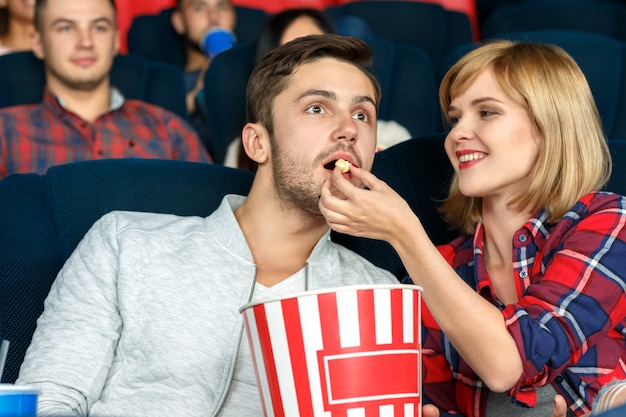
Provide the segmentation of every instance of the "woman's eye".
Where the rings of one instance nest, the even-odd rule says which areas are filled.
[[[496,114],[496,112],[489,110],[481,110],[480,112],[480,116],[483,117],[488,117]]]
[[[323,109],[321,106],[317,105],[311,105],[313,106],[309,106],[306,110],[307,113],[319,114],[323,113]]]
[[[450,124],[452,126],[456,125],[460,119],[459,117],[455,116],[450,116],[447,118],[448,124]]]

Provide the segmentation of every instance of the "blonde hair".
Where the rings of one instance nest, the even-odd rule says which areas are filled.
[[[489,67],[500,86],[512,99],[527,109],[529,116],[543,140],[538,158],[525,188],[509,204],[520,209],[538,210],[543,207],[548,213],[548,223],[555,223],[584,195],[593,190],[601,189],[609,179],[612,167],[611,158],[598,111],[586,78],[576,63],[562,48],[552,45],[504,40],[497,40],[482,45],[468,53],[452,66],[441,82],[439,96],[442,113],[446,113],[453,98],[465,92],[480,73]],[[444,201],[441,211],[450,225],[463,233],[472,234],[481,219],[482,209],[482,199],[478,197],[465,197],[459,190],[456,173],[451,184],[448,197]]]

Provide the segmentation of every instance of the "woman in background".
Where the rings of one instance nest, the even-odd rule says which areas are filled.
[[[0,0],[0,55],[15,51],[32,50],[31,41],[31,36],[34,31],[34,6],[35,0]]]

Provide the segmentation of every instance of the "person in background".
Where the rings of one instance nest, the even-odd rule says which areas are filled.
[[[376,118],[381,91],[377,81],[366,69],[373,55],[367,45],[356,39],[328,35],[302,38],[274,50],[256,68],[249,79],[247,96],[248,122],[241,133],[247,154],[259,164],[248,196],[226,195],[216,212],[205,218],[117,211],[105,215],[91,228],[61,270],[50,291],[16,383],[40,388],[38,417],[55,415],[149,417],[193,416],[258,417],[263,413],[240,308],[245,303],[316,289],[363,284],[398,284],[396,277],[330,239],[330,231],[317,206],[320,187],[332,174],[333,163],[341,157],[369,170],[374,162]]]
[[[32,50],[32,35],[34,31],[34,0],[0,0],[0,56],[13,51]]]
[[[258,36],[255,46],[255,52],[254,61],[255,65],[271,51],[277,47],[297,38],[309,35],[328,34],[335,33],[332,23],[321,11],[307,8],[295,8],[284,10],[275,14],[266,22]],[[410,138],[410,133],[403,127],[396,122],[379,120],[377,125],[378,151],[389,142],[394,143]],[[240,138],[235,138],[230,144],[225,158],[224,165],[254,171],[256,167],[254,161],[249,158],[243,150],[243,146]]]
[[[30,172],[45,173],[48,167],[69,162],[91,159],[130,157],[185,160],[199,162],[211,162],[211,158],[189,124],[178,116],[162,108],[137,100],[125,100],[119,91],[110,85],[110,72],[119,41],[115,27],[115,4],[113,0],[37,0],[35,12],[36,29],[33,48],[34,53],[44,61],[46,82],[43,101],[37,104],[8,107],[0,110],[0,178],[10,174]]]
[[[212,60],[202,46],[203,37],[210,29],[221,28],[233,32],[236,24],[236,11],[230,0],[178,0],[176,8],[172,14],[171,20],[174,30],[184,38],[186,57],[185,70],[185,82],[187,93],[187,107],[191,122],[200,137],[205,138],[207,134],[206,118],[202,99],[204,76]]]
[[[254,65],[258,64],[267,54],[277,47],[297,38],[310,35],[335,33],[332,24],[322,12],[318,10],[305,8],[287,9],[271,16],[262,29],[257,38],[255,46],[255,50]]]
[[[569,416],[589,414],[600,389],[613,380],[626,378],[626,342],[623,330],[626,323],[626,197],[601,190],[610,177],[612,162],[597,108],[582,70],[562,48],[548,45],[501,40],[486,43],[461,58],[444,76],[440,89],[440,105],[451,127],[443,144],[455,173],[441,210],[449,225],[461,234],[451,243],[435,247],[406,201],[381,180],[356,166],[351,171],[367,188],[355,188],[336,171],[322,189],[319,207],[332,229],[342,233],[388,241],[398,253],[408,272],[408,280],[423,287],[424,393],[440,410],[478,417],[499,415],[522,416],[548,416],[553,406]]]

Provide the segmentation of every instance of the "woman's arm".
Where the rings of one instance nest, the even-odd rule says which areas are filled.
[[[513,387],[522,375],[522,361],[514,340],[507,330],[502,314],[498,309],[480,296],[460,278],[431,242],[420,222],[404,199],[382,181],[363,169],[351,167],[352,177],[360,180],[369,189],[358,188],[342,177],[337,168],[333,173],[332,180],[326,181],[322,188],[319,206],[330,227],[337,232],[387,241],[393,246],[415,283],[423,288],[423,297],[435,319],[463,358],[493,392],[503,392]],[[335,197],[331,194],[331,188],[336,188],[345,198]]]

